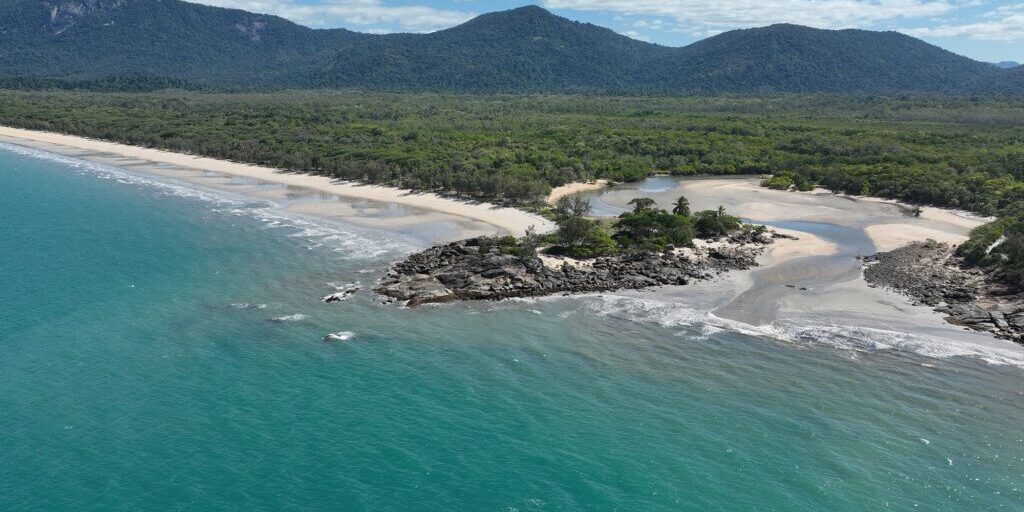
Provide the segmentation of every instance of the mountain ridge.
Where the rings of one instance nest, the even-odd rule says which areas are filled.
[[[169,81],[216,89],[342,88],[405,91],[499,92],[722,93],[954,93],[1019,93],[1014,72],[963,57],[900,33],[857,30],[825,30],[786,24],[730,31],[678,48],[638,41],[596,25],[568,20],[535,5],[484,14],[452,28],[426,34],[366,34],[340,29],[311,29],[276,16],[172,0],[0,0],[0,78],[4,84],[49,81],[118,84],[126,77],[146,77],[153,83]]]

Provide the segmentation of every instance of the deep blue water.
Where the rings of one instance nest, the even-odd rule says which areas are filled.
[[[320,304],[333,283],[359,282],[368,288],[385,265],[411,249],[408,241],[390,235],[278,216],[264,205],[169,187],[87,165],[0,150],[0,510],[693,510],[1021,510],[1024,502],[1024,370],[1012,364],[989,364],[984,357],[927,357],[912,350],[871,350],[872,345],[743,334],[705,324],[699,314],[648,298],[613,296],[448,306],[410,310],[380,305],[365,290],[341,305]],[[345,343],[322,343],[326,332],[352,332]]]

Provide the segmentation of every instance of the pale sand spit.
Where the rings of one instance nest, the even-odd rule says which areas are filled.
[[[865,231],[879,251],[891,251],[915,241],[924,241],[930,239],[940,242],[952,244],[959,244],[966,240],[967,236],[962,235],[948,231],[902,223],[878,224],[865,227]]]
[[[602,179],[589,182],[576,182],[567,184],[554,188],[547,198],[548,204],[553,204],[559,199],[563,197],[581,192],[599,190],[607,186],[607,180]]]
[[[776,228],[772,230],[789,236],[796,236],[797,240],[784,238],[776,239],[762,258],[761,265],[771,265],[797,258],[813,256],[829,256],[838,253],[839,248],[837,244],[810,233],[792,230]]]

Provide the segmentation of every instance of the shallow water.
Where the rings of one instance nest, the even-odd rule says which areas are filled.
[[[1019,352],[983,347],[960,351],[887,332],[830,330],[805,324],[757,331],[645,293],[430,307],[412,310],[380,305],[365,290],[388,263],[422,243],[419,239],[282,213],[267,203],[174,185],[73,161],[0,151],[0,454],[0,510],[202,509],[487,510],[1019,510],[1024,496],[1024,359]],[[365,289],[341,304],[321,304],[318,298],[356,281]],[[323,343],[323,335],[351,332],[348,342]]]

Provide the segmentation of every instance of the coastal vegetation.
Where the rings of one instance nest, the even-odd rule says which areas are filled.
[[[957,207],[992,215],[1024,174],[1024,104],[993,100],[816,96],[796,97],[639,98],[574,96],[461,96],[430,94],[394,94],[298,92],[275,94],[205,94],[175,91],[144,94],[0,91],[0,124],[60,132],[362,181],[521,205],[540,204],[552,187],[571,182],[602,178],[618,182],[635,181],[653,174],[691,175],[771,174],[789,176],[799,188],[819,184],[838,191],[878,195],[918,203]]]
[[[677,199],[672,212],[657,208],[654,199],[642,197],[631,200],[629,204],[633,209],[620,215],[615,221],[605,225],[598,221],[586,218],[590,213],[590,205],[583,197],[563,197],[556,203],[555,210],[558,230],[547,239],[552,245],[547,249],[548,253],[584,259],[620,254],[658,252],[675,247],[691,246],[694,238],[713,239],[723,237],[744,227],[736,217],[727,214],[723,208],[690,214],[688,200],[682,196]]]

